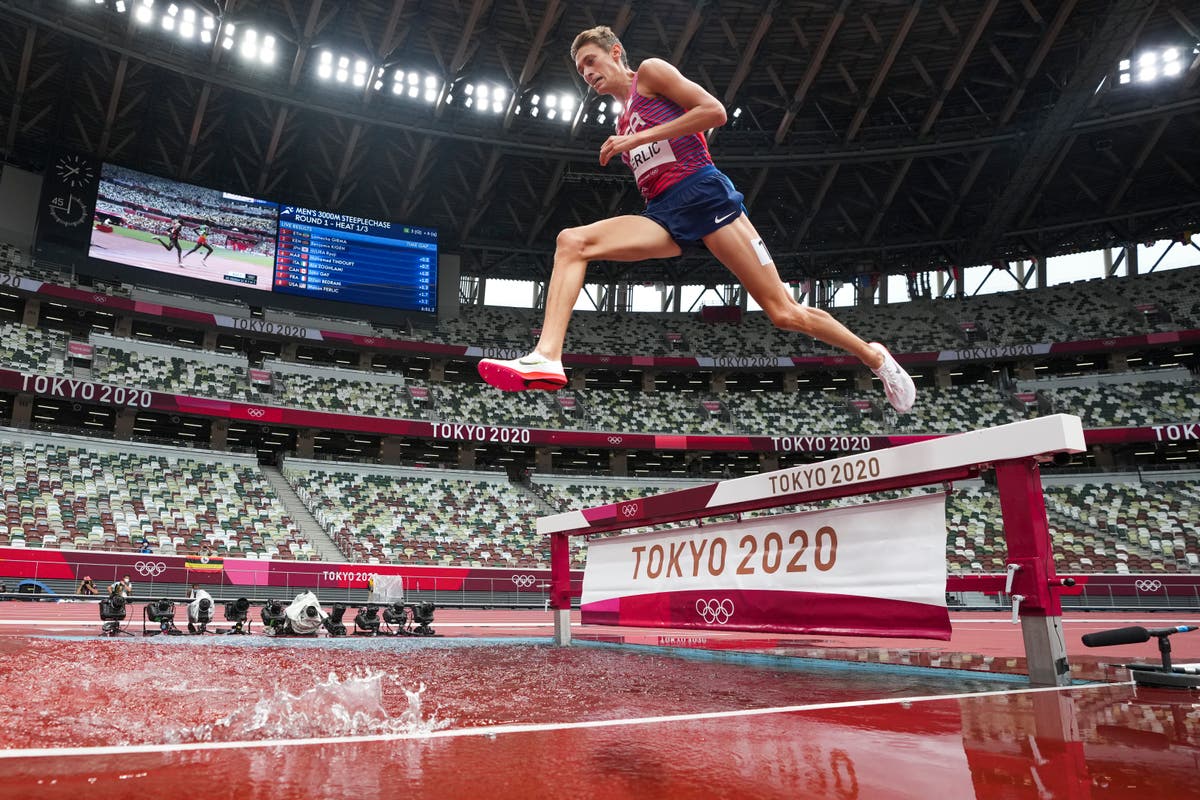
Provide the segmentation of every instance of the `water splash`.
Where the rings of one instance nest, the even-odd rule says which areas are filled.
[[[181,729],[168,737],[168,741],[191,742],[310,738],[390,734],[425,734],[448,727],[454,720],[441,720],[432,712],[426,718],[422,701],[426,686],[422,682],[415,691],[400,686],[407,699],[407,704],[398,716],[389,715],[384,703],[384,687],[400,685],[398,676],[386,672],[362,670],[342,678],[332,671],[325,680],[294,695],[283,687],[261,696],[253,705],[241,708],[213,722]]]

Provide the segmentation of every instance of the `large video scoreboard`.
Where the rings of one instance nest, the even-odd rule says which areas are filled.
[[[438,239],[436,230],[275,203],[183,183],[106,163],[88,175],[95,198],[94,213],[71,222],[87,239],[88,255],[97,259],[186,278],[305,297],[425,313],[437,313]],[[61,216],[62,201],[51,204],[50,223]],[[82,224],[90,219],[90,231]]]

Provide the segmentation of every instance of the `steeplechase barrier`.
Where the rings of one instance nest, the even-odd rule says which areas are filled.
[[[1062,628],[1060,595],[1065,583],[1056,573],[1040,475],[1040,464],[1059,454],[1079,453],[1086,449],[1081,421],[1077,416],[1059,414],[818,462],[540,518],[537,523],[537,533],[551,537],[550,605],[555,611],[555,642],[563,646],[570,643],[571,588],[569,538],[719,516],[894,490],[943,485],[979,477],[985,470],[994,470],[1007,546],[1006,575],[955,576],[948,580],[949,591],[1003,592],[1011,597],[1014,622],[1021,621],[1030,682],[1035,685],[1067,685],[1071,681]]]

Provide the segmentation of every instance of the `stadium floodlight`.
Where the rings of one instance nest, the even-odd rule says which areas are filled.
[[[210,14],[206,14],[202,21],[202,26],[204,30],[211,31],[215,29],[215,18]]]
[[[427,102],[432,103],[436,102],[440,93],[442,82],[440,78],[431,74],[427,74],[424,80],[424,85],[425,89],[423,99]]]
[[[162,18],[162,26],[164,30],[169,31],[173,31],[175,28],[175,17],[167,15]]]
[[[231,50],[235,43],[234,38],[236,31],[236,27],[234,23],[224,23],[222,26],[222,31],[223,37],[221,45],[224,50]]]
[[[124,14],[127,10],[127,6],[124,0],[116,0],[115,8],[118,13]]]
[[[266,65],[270,65],[274,64],[276,59],[275,36],[268,34],[263,37],[262,44],[259,54],[259,59],[262,64]]]
[[[147,1],[143,0],[143,4],[139,6],[135,12],[135,20],[141,24],[150,24],[153,19],[153,14],[152,7],[153,0]]]
[[[1182,71],[1182,64],[1180,58],[1180,53],[1178,49],[1172,47],[1164,50],[1162,54],[1162,60],[1163,64],[1162,71],[1164,76],[1173,77],[1180,75]]]
[[[240,51],[242,56],[247,59],[253,59],[257,57],[259,49],[257,31],[252,28],[248,28],[243,33]]]
[[[1143,84],[1153,83],[1161,78],[1174,78],[1183,74],[1182,49],[1177,46],[1167,46],[1157,50],[1146,50],[1139,54],[1135,60],[1128,58],[1118,61],[1118,85],[1127,85],[1132,83]]]
[[[178,16],[179,8],[175,3],[171,3],[168,7],[168,15],[172,17]]]

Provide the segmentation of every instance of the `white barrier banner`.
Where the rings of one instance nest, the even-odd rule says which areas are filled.
[[[660,627],[949,638],[949,620],[945,605],[946,565],[945,495],[941,493],[845,508],[749,519],[739,522],[595,539],[589,543],[581,602],[584,623]]]

